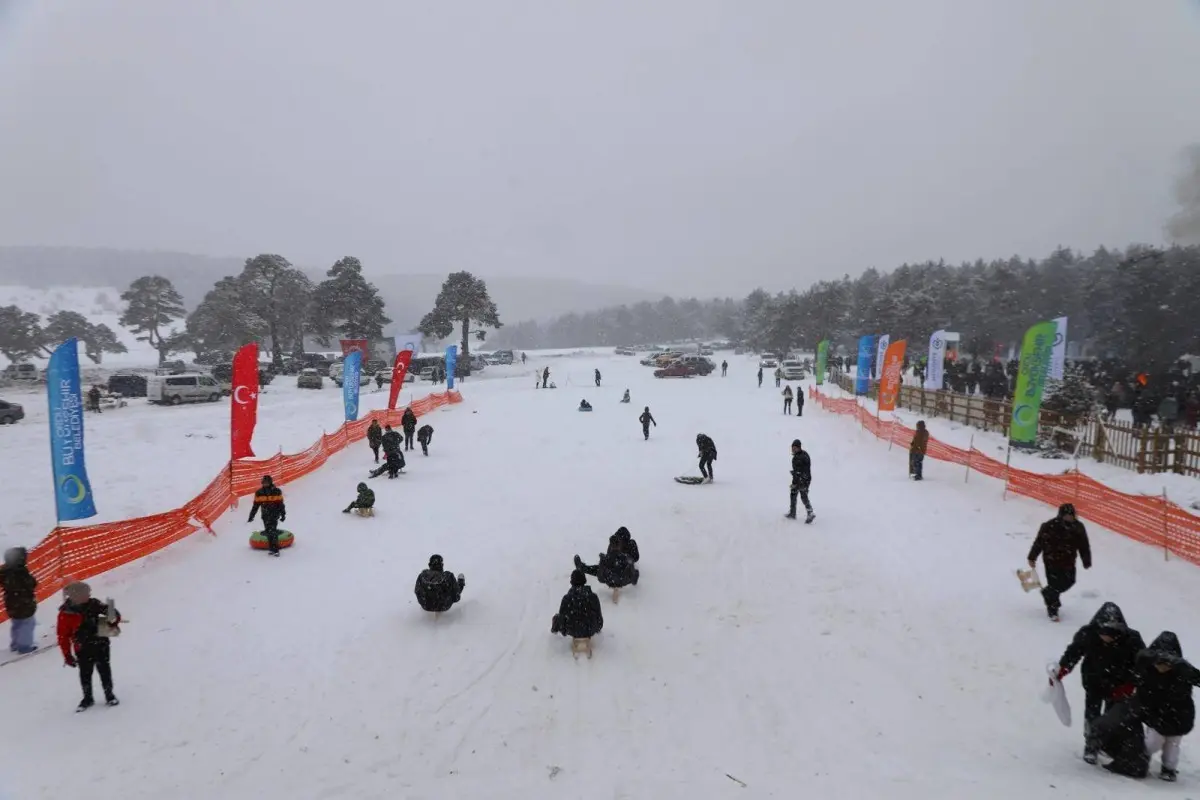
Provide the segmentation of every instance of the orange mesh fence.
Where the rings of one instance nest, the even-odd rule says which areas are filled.
[[[1146,544],[1161,548],[1194,564],[1200,565],[1200,518],[1160,495],[1133,495],[1119,492],[1074,469],[1058,474],[1035,473],[1013,468],[972,447],[966,450],[949,445],[930,437],[926,456],[937,460],[963,465],[972,470],[1004,481],[1006,491],[1041,501],[1055,507],[1065,503],[1073,503],[1079,515],[1117,533]],[[893,420],[878,419],[853,399],[831,398],[810,386],[808,395],[824,409],[837,414],[853,416],[863,428],[896,445],[907,448],[915,432]]]
[[[363,419],[345,424],[332,434],[324,434],[309,448],[295,455],[277,454],[265,459],[241,460],[227,464],[202,492],[179,509],[134,519],[79,527],[59,526],[29,552],[27,565],[38,580],[37,600],[45,600],[59,591],[67,580],[84,580],[145,557],[200,530],[212,530],[212,524],[237,503],[237,498],[251,494],[259,488],[262,476],[269,473],[280,486],[305,476],[323,466],[329,457],[353,443],[364,439],[371,420],[378,419],[381,424],[399,426],[404,409],[373,411]],[[418,417],[442,406],[461,403],[463,398],[457,391],[426,396],[409,406]],[[0,623],[8,618],[0,608]]]

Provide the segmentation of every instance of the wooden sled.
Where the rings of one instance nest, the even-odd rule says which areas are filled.
[[[620,588],[613,588],[612,595],[613,604],[617,604],[619,602],[619,598]]]
[[[373,507],[369,508],[356,508],[352,511],[357,515],[361,517],[374,517],[374,511]]]
[[[592,658],[592,647],[590,638],[572,638],[571,651],[574,659],[578,659],[580,653],[586,653],[589,660]]]
[[[1036,590],[1041,590],[1043,587],[1036,569],[1033,568],[1017,569],[1016,574],[1020,582],[1023,589],[1026,593]]]

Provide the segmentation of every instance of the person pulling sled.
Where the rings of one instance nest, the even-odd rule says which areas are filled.
[[[276,557],[280,555],[278,523],[286,520],[286,510],[282,491],[274,484],[271,476],[265,475],[262,479],[262,484],[260,489],[256,491],[248,521],[252,524],[260,509],[264,536],[267,540],[269,554]]]
[[[360,516],[373,516],[373,510],[375,502],[375,493],[364,482],[360,482],[357,487],[357,498],[343,510],[343,513],[350,513],[356,510]]]
[[[430,557],[427,568],[418,575],[414,590],[418,603],[422,609],[436,615],[447,611],[460,600],[465,586],[465,578],[461,573],[457,576],[445,570],[442,556],[435,554]]]

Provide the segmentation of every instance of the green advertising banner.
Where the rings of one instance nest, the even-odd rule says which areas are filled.
[[[829,340],[822,340],[818,345],[817,350],[815,371],[816,373],[816,385],[823,385],[826,372],[826,366],[829,343]]]
[[[1013,403],[1012,418],[1010,430],[1010,443],[1014,445],[1031,445],[1036,441],[1042,398],[1052,359],[1058,329],[1055,321],[1042,321],[1029,328],[1024,337],[1021,350],[1019,372]]]

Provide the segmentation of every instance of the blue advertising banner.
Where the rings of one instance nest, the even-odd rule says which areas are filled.
[[[873,345],[874,341],[873,335],[864,335],[859,342],[855,389],[855,395],[866,395],[869,389],[870,381],[870,375],[872,360],[875,354]]]
[[[362,360],[362,351],[354,350],[344,357],[343,365],[343,397],[345,409],[345,421],[353,421],[357,420],[359,409],[359,402]]]
[[[61,522],[90,518],[97,514],[85,465],[83,411],[77,339],[71,338],[58,347],[51,356],[47,371],[47,386],[52,463],[55,491],[57,519]]]
[[[447,377],[447,390],[453,389],[455,384],[455,376],[457,361],[457,345],[451,345],[446,350],[445,357]]]

